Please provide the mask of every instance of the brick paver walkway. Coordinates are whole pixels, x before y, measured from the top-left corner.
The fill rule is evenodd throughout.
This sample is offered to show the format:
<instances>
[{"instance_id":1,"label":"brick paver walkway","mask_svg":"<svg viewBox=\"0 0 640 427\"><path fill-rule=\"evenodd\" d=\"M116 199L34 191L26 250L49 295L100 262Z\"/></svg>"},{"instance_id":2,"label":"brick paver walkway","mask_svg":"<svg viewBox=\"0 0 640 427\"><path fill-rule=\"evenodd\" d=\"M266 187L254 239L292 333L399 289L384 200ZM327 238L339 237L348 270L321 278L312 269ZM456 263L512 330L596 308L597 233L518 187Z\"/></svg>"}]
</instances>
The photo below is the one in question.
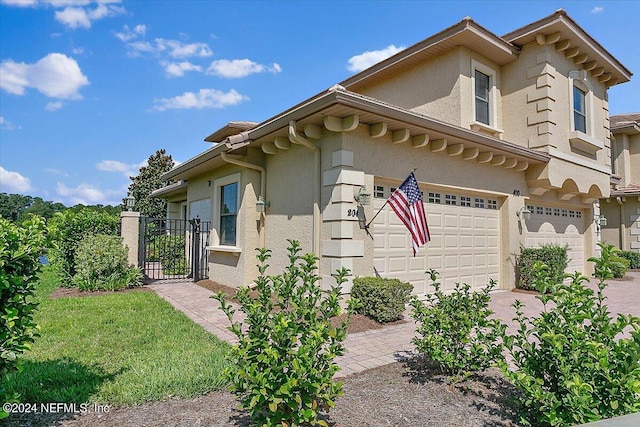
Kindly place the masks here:
<instances>
[{"instance_id":1,"label":"brick paver walkway","mask_svg":"<svg viewBox=\"0 0 640 427\"><path fill-rule=\"evenodd\" d=\"M409 316L405 315L406 323L386 327L381 329L347 335L345 342L346 354L337 360L341 370L337 376L343 376L400 360L413 353L414 346L410 343L415 333L415 324ZM236 337L228 330L229 320L219 308L219 302L211 298L212 292L193 283L185 282L159 282L147 286L195 322L201 325L208 331L221 339L231 343L237 342ZM640 316L640 272L628 272L623 280L610 281L609 285L605 292L609 309L613 314L622 313ZM507 323L512 332L515 326L512 320L515 312L511 305L517 298L526 305L525 314L534 315L542 309L542 304L531 294L516 292L496 291L492 293L490 306L497 316Z\"/></svg>"}]
</instances>

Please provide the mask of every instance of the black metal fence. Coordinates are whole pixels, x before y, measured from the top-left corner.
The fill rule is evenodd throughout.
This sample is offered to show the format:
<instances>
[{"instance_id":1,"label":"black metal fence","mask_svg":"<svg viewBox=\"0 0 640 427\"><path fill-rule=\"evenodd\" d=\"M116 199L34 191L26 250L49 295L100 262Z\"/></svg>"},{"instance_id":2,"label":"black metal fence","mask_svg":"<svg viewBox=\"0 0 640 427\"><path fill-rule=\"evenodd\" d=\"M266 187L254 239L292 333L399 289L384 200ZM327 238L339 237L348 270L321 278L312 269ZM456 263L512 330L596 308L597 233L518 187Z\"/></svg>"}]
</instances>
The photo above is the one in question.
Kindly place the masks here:
<instances>
[{"instance_id":1,"label":"black metal fence","mask_svg":"<svg viewBox=\"0 0 640 427\"><path fill-rule=\"evenodd\" d=\"M210 222L197 219L189 220L157 218L150 218L142 216L140 225L139 264L142 268L146 279L155 280L192 279L196 281L208 278L208 269L206 248L209 238Z\"/></svg>"}]
</instances>

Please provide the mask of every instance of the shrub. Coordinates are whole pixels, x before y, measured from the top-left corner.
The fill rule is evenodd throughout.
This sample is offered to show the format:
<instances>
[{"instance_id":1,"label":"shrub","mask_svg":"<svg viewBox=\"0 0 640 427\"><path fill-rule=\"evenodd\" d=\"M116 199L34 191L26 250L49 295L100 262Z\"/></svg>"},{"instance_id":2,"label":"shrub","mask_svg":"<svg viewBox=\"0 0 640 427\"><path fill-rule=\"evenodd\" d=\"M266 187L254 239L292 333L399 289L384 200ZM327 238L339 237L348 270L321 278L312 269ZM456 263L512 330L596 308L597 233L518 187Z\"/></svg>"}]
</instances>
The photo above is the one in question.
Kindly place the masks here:
<instances>
[{"instance_id":1,"label":"shrub","mask_svg":"<svg viewBox=\"0 0 640 427\"><path fill-rule=\"evenodd\" d=\"M326 422L318 418L318 412L334 407L334 398L342 394L342 383L333 381L333 377L339 368L334 358L345 353L342 343L346 336L346 320L336 327L332 326L330 319L340 314L340 286L334 287L325 295L315 283L320 279L315 273L317 257L312 254L300 256L300 244L289 239L289 264L281 275L265 276L270 250L260 248L258 256L260 277L256 280L258 295L252 297L248 288L241 288L236 295L241 311L247 316L243 323L234 320L235 311L225 299L225 294L219 293L215 297L233 325L229 329L236 335L239 341L232 349L230 359L233 366L227 373L232 384L232 389L241 399L241 405L249 411L253 419L258 425L273 426L293 426L305 423L327 426ZM339 284L343 283L347 270L343 269L335 277Z\"/></svg>"},{"instance_id":2,"label":"shrub","mask_svg":"<svg viewBox=\"0 0 640 427\"><path fill-rule=\"evenodd\" d=\"M19 368L17 361L18 356L29 349L38 331L38 327L34 320L34 312L37 304L33 301L35 291L33 283L37 280L37 274L41 266L38 258L45 252L46 238L44 219L34 216L18 226L0 217L0 380L4 380L8 373ZM0 388L0 401L4 403L17 400L18 396L9 394ZM0 418L7 417L7 413L0 409Z\"/></svg>"},{"instance_id":3,"label":"shrub","mask_svg":"<svg viewBox=\"0 0 640 427\"><path fill-rule=\"evenodd\" d=\"M629 268L632 269L640 269L640 253L636 252L628 251L620 251L619 256L628 260L629 262Z\"/></svg>"},{"instance_id":4,"label":"shrub","mask_svg":"<svg viewBox=\"0 0 640 427\"><path fill-rule=\"evenodd\" d=\"M506 327L499 319L488 319L493 313L488 307L490 290L497 284L493 279L481 292L471 292L468 284L456 283L454 291L448 295L443 293L437 280L437 272L431 269L428 273L436 292L426 295L427 305L414 296L411 301L412 310L411 314L416 323L417 336L412 339L418 353L435 362L455 382L468 378L472 373L483 370L493 365L502 358L500 342Z\"/></svg>"},{"instance_id":5,"label":"shrub","mask_svg":"<svg viewBox=\"0 0 640 427\"><path fill-rule=\"evenodd\" d=\"M131 286L138 286L141 282L142 274L139 268L128 265L127 250L123 245L121 237L104 235L88 235L78 245L76 253L76 273L73 278L73 284L83 291L106 290L110 291L119 290Z\"/></svg>"},{"instance_id":6,"label":"shrub","mask_svg":"<svg viewBox=\"0 0 640 427\"><path fill-rule=\"evenodd\" d=\"M521 248L520 254L516 260L516 285L518 289L536 290L533 284L535 274L533 270L533 266L535 262L539 261L548 266L548 273L550 278L554 283L558 283L562 282L568 264L567 247L554 244L547 244L537 248Z\"/></svg>"},{"instance_id":7,"label":"shrub","mask_svg":"<svg viewBox=\"0 0 640 427\"><path fill-rule=\"evenodd\" d=\"M355 309L356 313L362 314L370 317L381 323L385 323L394 321L400 318L408 301L414 285L395 279L391 279L376 277L358 277L353 280L353 284L351 292L351 296L359 302L358 307Z\"/></svg>"},{"instance_id":8,"label":"shrub","mask_svg":"<svg viewBox=\"0 0 640 427\"><path fill-rule=\"evenodd\" d=\"M512 360L513 369L503 362L502 368L508 378L522 392L519 401L522 411L522 422L528 425L574 425L640 411L640 318L620 314L614 319L604 303L603 291L606 287L605 281L613 276L611 265L615 251L611 245L601 245L601 257L588 259L595 264L596 276L599 280L596 293L583 283L589 279L577 273L571 276L571 284L557 284L549 280L546 266L537 262L534 267L536 285L542 288L548 287L551 293L537 296L545 306L540 316L530 319L524 316L521 303L517 301L514 305L519 329L515 335L504 336L505 347ZM624 331L628 333L627 337L619 335Z\"/></svg>"},{"instance_id":9,"label":"shrub","mask_svg":"<svg viewBox=\"0 0 640 427\"><path fill-rule=\"evenodd\" d=\"M181 235L171 235L164 234L154 237L149 244L147 260L150 261L155 260L161 263L164 274L168 275L185 274L188 272L188 265L186 255L186 243L185 236Z\"/></svg>"},{"instance_id":10,"label":"shrub","mask_svg":"<svg viewBox=\"0 0 640 427\"><path fill-rule=\"evenodd\" d=\"M118 235L119 217L116 215L90 209L84 208L76 211L68 210L57 213L48 221L48 228L53 245L50 261L61 273L62 281L65 286L71 286L73 277L76 272L76 252L79 242L88 235L102 234L111 235Z\"/></svg>"}]
</instances>

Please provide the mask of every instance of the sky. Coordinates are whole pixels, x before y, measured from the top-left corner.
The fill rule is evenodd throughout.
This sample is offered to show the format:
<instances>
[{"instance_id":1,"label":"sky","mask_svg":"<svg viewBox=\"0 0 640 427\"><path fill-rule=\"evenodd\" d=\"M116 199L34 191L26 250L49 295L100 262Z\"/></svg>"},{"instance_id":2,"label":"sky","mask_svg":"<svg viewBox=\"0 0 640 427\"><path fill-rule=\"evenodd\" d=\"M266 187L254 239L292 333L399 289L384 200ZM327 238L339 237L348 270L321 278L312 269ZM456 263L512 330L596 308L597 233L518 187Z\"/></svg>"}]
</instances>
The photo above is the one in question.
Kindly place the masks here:
<instances>
[{"instance_id":1,"label":"sky","mask_svg":"<svg viewBox=\"0 0 640 427\"><path fill-rule=\"evenodd\" d=\"M610 115L640 111L640 1L280 1L38 0L0 0L0 192L37 196L69 206L77 204L120 204L131 179L150 155L163 148L177 162L184 162L210 147L203 138L231 121L242 120L261 122L326 89L361 70L468 17L499 36L544 17L561 8L635 75L630 82L615 86L609 92Z\"/></svg>"}]
</instances>

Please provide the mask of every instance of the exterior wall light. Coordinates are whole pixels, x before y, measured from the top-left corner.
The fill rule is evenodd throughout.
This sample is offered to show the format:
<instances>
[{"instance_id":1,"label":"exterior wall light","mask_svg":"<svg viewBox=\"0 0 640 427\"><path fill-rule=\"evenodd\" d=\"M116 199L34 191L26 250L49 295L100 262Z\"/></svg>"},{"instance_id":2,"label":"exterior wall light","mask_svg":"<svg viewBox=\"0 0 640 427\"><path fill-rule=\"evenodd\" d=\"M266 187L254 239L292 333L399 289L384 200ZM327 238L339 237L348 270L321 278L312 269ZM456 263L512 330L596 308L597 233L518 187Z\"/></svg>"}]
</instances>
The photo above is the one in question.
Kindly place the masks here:
<instances>
[{"instance_id":1,"label":"exterior wall light","mask_svg":"<svg viewBox=\"0 0 640 427\"><path fill-rule=\"evenodd\" d=\"M359 205L361 206L365 206L370 205L371 195L372 194L367 191L366 186L361 186L359 190L354 196L354 198Z\"/></svg>"},{"instance_id":2,"label":"exterior wall light","mask_svg":"<svg viewBox=\"0 0 640 427\"><path fill-rule=\"evenodd\" d=\"M133 211L133 210L135 203L135 199L132 195L128 195L125 199L126 205L126 209L129 211Z\"/></svg>"},{"instance_id":3,"label":"exterior wall light","mask_svg":"<svg viewBox=\"0 0 640 427\"><path fill-rule=\"evenodd\" d=\"M601 229L601 227L606 226L608 222L606 217L603 215L595 215L594 217L594 221L596 225L596 233L600 233Z\"/></svg>"},{"instance_id":4,"label":"exterior wall light","mask_svg":"<svg viewBox=\"0 0 640 427\"><path fill-rule=\"evenodd\" d=\"M517 214L518 218L526 220L529 220L531 217L531 212L532 211L528 210L525 206L517 211Z\"/></svg>"},{"instance_id":5,"label":"exterior wall light","mask_svg":"<svg viewBox=\"0 0 640 427\"><path fill-rule=\"evenodd\" d=\"M259 213L264 213L266 210L266 208L270 207L270 202L265 202L262 196L259 196L259 197L256 203L256 212Z\"/></svg>"}]
</instances>

